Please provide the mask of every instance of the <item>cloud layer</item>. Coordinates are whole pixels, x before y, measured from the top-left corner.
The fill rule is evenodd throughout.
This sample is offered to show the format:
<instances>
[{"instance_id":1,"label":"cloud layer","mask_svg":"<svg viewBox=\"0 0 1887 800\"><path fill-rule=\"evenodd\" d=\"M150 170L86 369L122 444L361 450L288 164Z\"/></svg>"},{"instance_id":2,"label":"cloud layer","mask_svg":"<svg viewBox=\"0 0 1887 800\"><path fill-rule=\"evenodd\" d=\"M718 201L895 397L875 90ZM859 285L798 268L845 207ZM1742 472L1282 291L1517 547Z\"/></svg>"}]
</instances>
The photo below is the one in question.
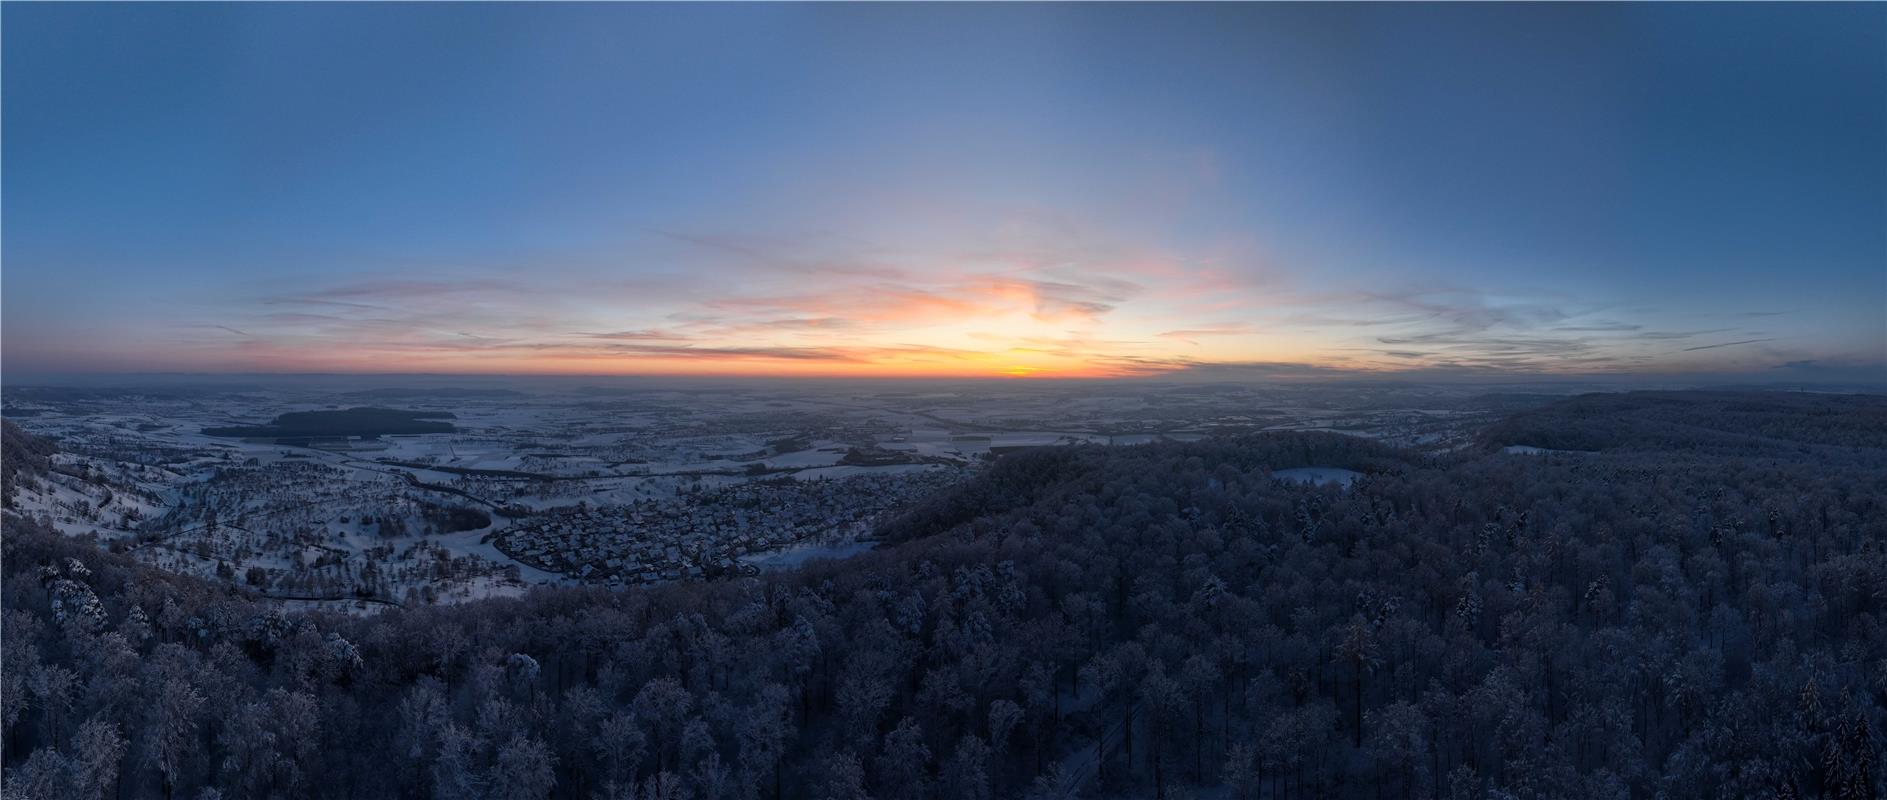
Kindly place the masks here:
<instances>
[{"instance_id":1,"label":"cloud layer","mask_svg":"<svg viewBox=\"0 0 1887 800\"><path fill-rule=\"evenodd\" d=\"M509 267L475 277L307 278L292 286L227 298L216 312L172 325L155 343L186 369L211 365L275 371L415 371L544 373L1119 377L1423 372L1576 374L1714 369L1754 357L1779 363L1805 360L1781 337L1750 325L1773 323L1787 312L1736 309L1679 329L1651 324L1657 308L1620 309L1551 291L1492 294L1442 283L1346 289L1310 286L1252 253L1166 256L1074 238L1007 249L992 245L959 252L903 251L830 236L768 237L663 232L644 234L665 262L657 268Z\"/></svg>"}]
</instances>

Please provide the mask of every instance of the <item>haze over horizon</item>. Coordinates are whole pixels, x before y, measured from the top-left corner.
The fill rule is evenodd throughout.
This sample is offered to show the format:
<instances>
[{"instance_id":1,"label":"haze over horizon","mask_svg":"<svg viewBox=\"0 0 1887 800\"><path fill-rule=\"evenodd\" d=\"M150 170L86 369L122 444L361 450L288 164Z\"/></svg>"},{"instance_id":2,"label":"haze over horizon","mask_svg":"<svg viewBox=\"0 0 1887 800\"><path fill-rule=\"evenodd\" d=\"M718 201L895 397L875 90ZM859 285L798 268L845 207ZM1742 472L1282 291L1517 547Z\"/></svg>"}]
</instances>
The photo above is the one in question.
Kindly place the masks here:
<instances>
[{"instance_id":1,"label":"haze over horizon","mask_svg":"<svg viewBox=\"0 0 1887 800\"><path fill-rule=\"evenodd\" d=\"M391 373L885 377L1696 376L1757 381L1887 380L1887 5L1424 6L862 5L7 5L4 32L4 373Z\"/></svg>"}]
</instances>

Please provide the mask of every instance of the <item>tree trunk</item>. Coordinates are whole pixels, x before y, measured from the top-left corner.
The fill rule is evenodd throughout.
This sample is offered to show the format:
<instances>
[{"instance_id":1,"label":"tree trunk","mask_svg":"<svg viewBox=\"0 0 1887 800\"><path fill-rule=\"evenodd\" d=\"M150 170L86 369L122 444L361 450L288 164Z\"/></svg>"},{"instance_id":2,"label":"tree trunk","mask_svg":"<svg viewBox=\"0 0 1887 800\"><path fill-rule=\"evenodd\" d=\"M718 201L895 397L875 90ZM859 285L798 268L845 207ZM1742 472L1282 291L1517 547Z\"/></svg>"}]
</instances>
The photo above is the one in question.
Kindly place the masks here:
<instances>
[{"instance_id":1,"label":"tree trunk","mask_svg":"<svg viewBox=\"0 0 1887 800\"><path fill-rule=\"evenodd\" d=\"M1195 758L1195 764L1194 779L1195 783L1203 783L1203 739L1205 738L1203 720L1203 698L1195 698L1195 736L1194 740Z\"/></svg>"},{"instance_id":2,"label":"tree trunk","mask_svg":"<svg viewBox=\"0 0 1887 800\"><path fill-rule=\"evenodd\" d=\"M1151 756L1156 788L1155 800L1165 800L1163 766L1159 748L1157 742L1151 749Z\"/></svg>"},{"instance_id":3,"label":"tree trunk","mask_svg":"<svg viewBox=\"0 0 1887 800\"><path fill-rule=\"evenodd\" d=\"M1126 706L1122 729L1123 733L1123 745L1126 762L1131 770L1133 758L1133 707L1131 704Z\"/></svg>"},{"instance_id":4,"label":"tree trunk","mask_svg":"<svg viewBox=\"0 0 1887 800\"><path fill-rule=\"evenodd\" d=\"M1363 667L1359 658L1356 666L1357 674L1354 689L1355 708L1354 713L1355 730L1354 737L1355 747L1360 748L1363 735L1362 704L1363 680Z\"/></svg>"}]
</instances>

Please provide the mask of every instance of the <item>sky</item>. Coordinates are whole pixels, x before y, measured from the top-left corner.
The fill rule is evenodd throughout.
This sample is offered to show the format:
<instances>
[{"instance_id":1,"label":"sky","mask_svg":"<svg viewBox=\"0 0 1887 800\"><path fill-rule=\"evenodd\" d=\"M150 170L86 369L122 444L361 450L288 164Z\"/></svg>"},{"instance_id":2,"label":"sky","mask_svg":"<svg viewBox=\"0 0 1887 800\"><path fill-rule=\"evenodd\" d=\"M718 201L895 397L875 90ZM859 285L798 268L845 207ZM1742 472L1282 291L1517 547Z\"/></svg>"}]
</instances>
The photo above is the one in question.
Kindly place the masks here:
<instances>
[{"instance_id":1,"label":"sky","mask_svg":"<svg viewBox=\"0 0 1887 800\"><path fill-rule=\"evenodd\" d=\"M1128 377L1723 375L1765 379L1887 379L1887 5L479 4L6 4L0 11L0 341L5 375L160 371L833 376Z\"/></svg>"}]
</instances>

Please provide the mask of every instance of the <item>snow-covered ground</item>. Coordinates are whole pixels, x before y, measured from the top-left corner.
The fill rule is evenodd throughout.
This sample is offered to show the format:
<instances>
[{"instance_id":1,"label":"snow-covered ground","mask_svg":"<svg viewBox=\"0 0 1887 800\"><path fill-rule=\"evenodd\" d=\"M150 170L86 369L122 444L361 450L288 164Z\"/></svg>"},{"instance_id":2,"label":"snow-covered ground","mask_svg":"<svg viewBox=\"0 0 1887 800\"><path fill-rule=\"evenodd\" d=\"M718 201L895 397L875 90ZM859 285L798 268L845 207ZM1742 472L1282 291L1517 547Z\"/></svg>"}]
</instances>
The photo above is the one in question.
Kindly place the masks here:
<instances>
[{"instance_id":1,"label":"snow-covered ground","mask_svg":"<svg viewBox=\"0 0 1887 800\"><path fill-rule=\"evenodd\" d=\"M1129 446L1266 430L1327 430L1442 450L1461 447L1474 422L1487 417L1468 392L1449 395L1458 408L1422 392L1398 408L1393 397L1277 387L1004 382L914 389L902 384L755 384L598 386L554 381L508 393L367 392L276 385L153 391L8 387L5 414L30 432L57 441L56 471L15 497L16 508L73 535L113 541L154 565L234 582L270 596L306 598L286 602L359 608L384 603L444 602L521 592L535 584L578 581L577 575L533 565L621 565L592 575L618 575L640 551L658 576L720 575L734 562L770 569L864 550L851 536L779 529L777 508L732 514L701 504L755 482L876 481L872 496L909 504L1016 448L1078 444ZM204 427L266 424L284 412L335 410L364 406L451 413L455 432L279 443L205 435ZM584 527L569 520L615 520L633 508L660 509L665 531ZM790 491L755 494L752 503L801 503L847 525L869 529L869 516L838 513ZM1347 485L1357 473L1328 467L1275 472L1280 479ZM550 531L548 519L570 531L539 535L535 560L519 561L507 549L527 530ZM557 540L583 549L582 557L548 558ZM472 528L448 520L459 513Z\"/></svg>"}]
</instances>

